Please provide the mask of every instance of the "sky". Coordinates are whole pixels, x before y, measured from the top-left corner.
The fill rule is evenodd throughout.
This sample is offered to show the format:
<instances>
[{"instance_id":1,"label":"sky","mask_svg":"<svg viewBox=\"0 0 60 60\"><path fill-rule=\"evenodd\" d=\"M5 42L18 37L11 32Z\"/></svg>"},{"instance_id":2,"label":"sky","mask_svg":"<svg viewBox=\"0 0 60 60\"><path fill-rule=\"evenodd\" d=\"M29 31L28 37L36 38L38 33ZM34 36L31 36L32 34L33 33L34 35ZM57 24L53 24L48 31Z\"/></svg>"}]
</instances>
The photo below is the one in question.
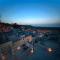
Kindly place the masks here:
<instances>
[{"instance_id":1,"label":"sky","mask_svg":"<svg viewBox=\"0 0 60 60\"><path fill-rule=\"evenodd\" d=\"M1 17L0 18L2 22L13 23L23 24L26 25L24 24L31 25L35 25L48 26L60 26L60 0L0 0L0 15Z\"/></svg>"}]
</instances>

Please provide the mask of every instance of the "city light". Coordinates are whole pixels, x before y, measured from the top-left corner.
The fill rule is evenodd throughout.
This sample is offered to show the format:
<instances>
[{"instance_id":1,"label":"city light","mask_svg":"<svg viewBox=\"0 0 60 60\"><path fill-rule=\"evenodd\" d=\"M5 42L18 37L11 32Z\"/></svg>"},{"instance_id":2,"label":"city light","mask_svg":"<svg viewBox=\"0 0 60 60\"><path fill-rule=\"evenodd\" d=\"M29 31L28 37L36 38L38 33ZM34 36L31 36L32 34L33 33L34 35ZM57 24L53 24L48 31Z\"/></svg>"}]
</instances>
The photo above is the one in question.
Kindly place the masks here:
<instances>
[{"instance_id":1,"label":"city light","mask_svg":"<svg viewBox=\"0 0 60 60\"><path fill-rule=\"evenodd\" d=\"M17 50L20 50L22 48L19 46L18 45Z\"/></svg>"},{"instance_id":2,"label":"city light","mask_svg":"<svg viewBox=\"0 0 60 60\"><path fill-rule=\"evenodd\" d=\"M3 54L2 56L2 60L5 60L5 56Z\"/></svg>"},{"instance_id":3,"label":"city light","mask_svg":"<svg viewBox=\"0 0 60 60\"><path fill-rule=\"evenodd\" d=\"M48 52L52 52L52 48L48 48Z\"/></svg>"},{"instance_id":4,"label":"city light","mask_svg":"<svg viewBox=\"0 0 60 60\"><path fill-rule=\"evenodd\" d=\"M33 53L34 52L33 47L30 52Z\"/></svg>"}]
</instances>

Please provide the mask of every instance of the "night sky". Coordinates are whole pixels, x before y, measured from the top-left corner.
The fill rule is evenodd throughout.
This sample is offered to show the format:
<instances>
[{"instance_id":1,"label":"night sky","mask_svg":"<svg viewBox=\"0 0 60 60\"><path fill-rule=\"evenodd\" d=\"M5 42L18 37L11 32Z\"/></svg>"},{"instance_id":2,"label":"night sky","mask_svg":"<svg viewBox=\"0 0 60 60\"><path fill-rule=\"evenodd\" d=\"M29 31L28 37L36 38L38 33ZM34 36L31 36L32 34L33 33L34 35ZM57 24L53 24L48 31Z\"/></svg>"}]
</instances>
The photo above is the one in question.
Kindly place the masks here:
<instances>
[{"instance_id":1,"label":"night sky","mask_svg":"<svg viewBox=\"0 0 60 60\"><path fill-rule=\"evenodd\" d=\"M47 27L52 26L57 26L58 27L59 26L60 28L60 0L0 0L0 9L1 21L9 23L13 23L24 24L39 25L44 26L49 26Z\"/></svg>"}]
</instances>

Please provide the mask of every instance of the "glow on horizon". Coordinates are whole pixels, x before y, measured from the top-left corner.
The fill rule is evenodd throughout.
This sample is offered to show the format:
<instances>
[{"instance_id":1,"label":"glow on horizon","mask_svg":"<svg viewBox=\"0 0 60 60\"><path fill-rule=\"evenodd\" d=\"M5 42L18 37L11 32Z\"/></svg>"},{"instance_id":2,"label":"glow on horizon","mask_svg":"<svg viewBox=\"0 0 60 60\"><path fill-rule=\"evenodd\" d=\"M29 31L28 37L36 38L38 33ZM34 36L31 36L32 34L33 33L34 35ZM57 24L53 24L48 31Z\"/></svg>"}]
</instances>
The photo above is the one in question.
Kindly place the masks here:
<instances>
[{"instance_id":1,"label":"glow on horizon","mask_svg":"<svg viewBox=\"0 0 60 60\"><path fill-rule=\"evenodd\" d=\"M14 18L9 18L11 19L6 19L6 22L9 23L16 23L26 25L27 23L27 25L40 24L56 24L60 23L59 20L60 19L54 18L56 19L50 18L24 18L20 19L20 18L15 20ZM9 20L10 20L10 21L9 22Z\"/></svg>"},{"instance_id":2,"label":"glow on horizon","mask_svg":"<svg viewBox=\"0 0 60 60\"><path fill-rule=\"evenodd\" d=\"M54 0L54 1L50 0L48 1L48 0L39 0L40 1L36 0L36 1L32 1L32 0L31 1L30 0L28 1L28 0L25 1L22 1L22 0L15 0L14 2L13 0L10 0L9 1L7 0L5 1L3 0L4 2L1 3L0 5L2 7L3 10L0 11L2 15L2 20L3 22L7 22L7 23L18 23L18 24L24 24L25 25L25 24L31 24L32 25L32 24L40 24L43 25L43 24L60 24L60 16L59 15L60 15L59 13L60 7L59 6L60 6L60 4L58 0ZM29 1L30 1L30 2ZM2 4L2 5L1 5ZM2 11L2 12L1 11Z\"/></svg>"}]
</instances>

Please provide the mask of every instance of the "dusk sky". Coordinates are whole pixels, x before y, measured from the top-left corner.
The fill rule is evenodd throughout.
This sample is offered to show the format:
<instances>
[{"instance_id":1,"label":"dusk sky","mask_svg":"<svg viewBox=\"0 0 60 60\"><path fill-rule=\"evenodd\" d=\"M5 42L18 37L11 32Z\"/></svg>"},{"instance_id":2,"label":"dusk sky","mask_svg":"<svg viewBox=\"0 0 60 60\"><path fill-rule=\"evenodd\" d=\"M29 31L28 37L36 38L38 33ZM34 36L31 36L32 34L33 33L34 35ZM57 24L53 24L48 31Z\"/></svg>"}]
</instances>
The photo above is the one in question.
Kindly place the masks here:
<instances>
[{"instance_id":1,"label":"dusk sky","mask_svg":"<svg viewBox=\"0 0 60 60\"><path fill-rule=\"evenodd\" d=\"M60 0L0 0L0 9L1 21L11 23L25 24L29 24L34 25L38 24L39 26L39 23L42 27L43 25L54 26L60 26Z\"/></svg>"}]
</instances>

